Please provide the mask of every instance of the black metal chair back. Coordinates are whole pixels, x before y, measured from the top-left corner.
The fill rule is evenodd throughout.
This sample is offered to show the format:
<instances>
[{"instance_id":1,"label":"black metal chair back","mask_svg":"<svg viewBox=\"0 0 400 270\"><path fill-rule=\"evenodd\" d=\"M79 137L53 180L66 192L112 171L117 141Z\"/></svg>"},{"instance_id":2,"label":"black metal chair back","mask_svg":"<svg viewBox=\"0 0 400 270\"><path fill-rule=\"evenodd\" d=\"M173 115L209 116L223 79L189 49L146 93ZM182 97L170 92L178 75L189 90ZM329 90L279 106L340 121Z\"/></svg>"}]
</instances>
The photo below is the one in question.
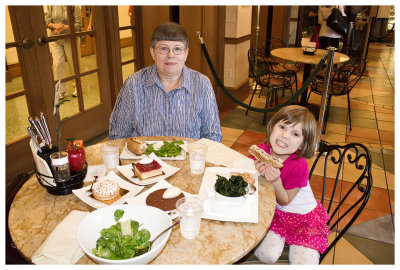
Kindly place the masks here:
<instances>
[{"instance_id":1,"label":"black metal chair back","mask_svg":"<svg viewBox=\"0 0 400 270\"><path fill-rule=\"evenodd\" d=\"M328 248L320 257L320 263L350 227L360 214L368 202L372 189L372 176L371 171L372 159L369 151L364 145L357 143L351 143L343 146L337 145L324 145L316 157L310 171L310 182L315 177L323 177L323 184L321 190L313 188L314 196L317 198L321 197L321 202L329 214L330 218L328 225L337 235ZM314 172L317 168L323 170L318 175ZM346 174L346 168L351 174ZM350 170L351 166L356 169Z\"/></svg>"},{"instance_id":2,"label":"black metal chair back","mask_svg":"<svg viewBox=\"0 0 400 270\"><path fill-rule=\"evenodd\" d=\"M350 99L349 95L350 91L354 88L363 75L367 64L367 60L363 59L354 59L347 62L342 65L335 71L331 77L328 93L327 110L325 114L324 123L324 128L322 133L325 133L325 129L327 121L329 114L330 102L332 96L338 96L347 95L348 109L348 113L350 129L351 131L351 119L350 114L351 110L350 105ZM322 96L324 89L324 76L317 76L317 78L312 81L310 85L311 90L308 99L311 93L312 92Z\"/></svg>"}]
</instances>

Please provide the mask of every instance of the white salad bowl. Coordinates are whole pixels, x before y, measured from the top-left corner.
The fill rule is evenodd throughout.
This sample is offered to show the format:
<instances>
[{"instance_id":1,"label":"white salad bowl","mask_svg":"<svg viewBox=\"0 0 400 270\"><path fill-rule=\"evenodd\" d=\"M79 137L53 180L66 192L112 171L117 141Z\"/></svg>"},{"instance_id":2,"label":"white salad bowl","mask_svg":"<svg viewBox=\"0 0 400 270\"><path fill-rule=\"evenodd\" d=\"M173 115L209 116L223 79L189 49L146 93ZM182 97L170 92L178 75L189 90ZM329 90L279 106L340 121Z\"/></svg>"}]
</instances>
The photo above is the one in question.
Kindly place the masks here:
<instances>
[{"instance_id":1,"label":"white salad bowl","mask_svg":"<svg viewBox=\"0 0 400 270\"><path fill-rule=\"evenodd\" d=\"M173 223L167 213L157 208L143 205L112 205L93 211L83 219L78 228L77 234L77 238L81 248L86 254L89 257L98 264L146 264L150 262L159 255L161 251L166 244L171 234L171 229L166 232L162 235L152 244L152 248L147 252L143 254L133 258L121 260L112 260L101 258L93 254L92 249L96 248L96 244L97 240L100 236L100 231L104 228L108 228L117 223L114 218L114 212L118 209L124 210L124 214L119 222L129 219L137 221L141 225L138 229L146 229L151 233L150 241Z\"/></svg>"}]
</instances>

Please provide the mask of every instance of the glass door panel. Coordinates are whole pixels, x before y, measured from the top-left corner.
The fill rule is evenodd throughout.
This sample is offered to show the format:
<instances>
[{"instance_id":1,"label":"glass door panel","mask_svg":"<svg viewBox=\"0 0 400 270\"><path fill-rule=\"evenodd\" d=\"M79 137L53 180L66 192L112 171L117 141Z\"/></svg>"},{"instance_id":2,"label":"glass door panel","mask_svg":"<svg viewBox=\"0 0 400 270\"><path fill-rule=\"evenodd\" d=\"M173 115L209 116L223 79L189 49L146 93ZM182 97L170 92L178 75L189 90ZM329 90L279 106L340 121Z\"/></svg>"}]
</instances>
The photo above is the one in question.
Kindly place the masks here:
<instances>
[{"instance_id":1,"label":"glass door panel","mask_svg":"<svg viewBox=\"0 0 400 270\"><path fill-rule=\"evenodd\" d=\"M87 110L99 104L100 104L101 100L98 76L98 73L94 73L86 76L81 77L82 83L82 87L84 102L84 109Z\"/></svg>"},{"instance_id":2,"label":"glass door panel","mask_svg":"<svg viewBox=\"0 0 400 270\"><path fill-rule=\"evenodd\" d=\"M6 145L24 137L27 135L26 127L28 126L28 121L29 113L26 96L26 93L22 78L19 57L17 52L15 40L12 28L9 12L6 7L6 36L5 34L6 47L10 47L5 51L6 81L5 85L6 105L5 123Z\"/></svg>"},{"instance_id":3,"label":"glass door panel","mask_svg":"<svg viewBox=\"0 0 400 270\"><path fill-rule=\"evenodd\" d=\"M135 63L133 62L134 63L127 64L122 66L122 71L123 79L124 83L126 79L135 72L136 68L135 70Z\"/></svg>"}]
</instances>

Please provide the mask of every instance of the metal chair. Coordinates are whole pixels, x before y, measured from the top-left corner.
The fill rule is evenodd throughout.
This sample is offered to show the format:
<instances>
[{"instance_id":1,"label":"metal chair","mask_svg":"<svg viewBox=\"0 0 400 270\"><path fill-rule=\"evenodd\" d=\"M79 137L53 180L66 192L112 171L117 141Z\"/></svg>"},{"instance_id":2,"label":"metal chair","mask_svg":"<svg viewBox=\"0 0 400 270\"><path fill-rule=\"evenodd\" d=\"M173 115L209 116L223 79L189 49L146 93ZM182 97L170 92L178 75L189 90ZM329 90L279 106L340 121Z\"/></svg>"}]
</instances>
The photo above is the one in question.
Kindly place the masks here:
<instances>
[{"instance_id":1,"label":"metal chair","mask_svg":"<svg viewBox=\"0 0 400 270\"><path fill-rule=\"evenodd\" d=\"M264 87L268 88L267 89L265 109L270 105L271 107L274 100L276 106L278 102L277 92L278 88L283 90L288 89L292 90L292 85L290 79L274 74L272 67L272 63L266 60L262 54L255 50L250 49L248 53L249 60L249 64L252 64L252 68L248 68L252 71L252 76L255 83L256 83L250 100L248 105L250 106L254 97L254 95L257 90L257 86L261 85L260 96ZM264 113L263 124L265 124L266 118L266 113ZM246 116L248 112L246 109Z\"/></svg>"},{"instance_id":2,"label":"metal chair","mask_svg":"<svg viewBox=\"0 0 400 270\"><path fill-rule=\"evenodd\" d=\"M363 75L366 67L367 61L364 59L354 59L345 63L338 68L333 74L331 78L328 92L327 107L324 120L324 124L323 128L322 133L326 133L325 132L326 125L329 114L329 110L332 96L338 96L347 95L348 111L350 129L351 131L351 119L350 114L351 110L350 105L350 99L349 95L351 91ZM324 76L318 76L311 82L310 87L311 91L310 92L308 98L309 99L311 92L321 95L323 94L324 80Z\"/></svg>"},{"instance_id":3,"label":"metal chair","mask_svg":"<svg viewBox=\"0 0 400 270\"><path fill-rule=\"evenodd\" d=\"M357 143L351 143L343 146L337 145L330 145L325 143L321 145L310 170L309 178L315 198L320 201L329 214L330 218L327 224L331 231L337 235L329 245L327 249L320 257L320 264L326 256L354 223L365 207L370 197L373 183L371 170L372 160L369 150L364 145ZM239 264L262 264L255 256L252 251L237 263ZM286 244L283 252L276 264L288 264L289 247ZM349 170L350 166L354 167L351 175L343 174L344 169ZM314 185L314 181L318 181L318 178L322 179L322 183L318 186Z\"/></svg>"},{"instance_id":4,"label":"metal chair","mask_svg":"<svg viewBox=\"0 0 400 270\"><path fill-rule=\"evenodd\" d=\"M330 216L328 223L332 233L338 233L327 249L320 257L320 263L329 252L352 225L367 204L372 190L372 183L373 183L371 170L372 160L369 150L364 145L357 143L351 143L343 146L337 145L324 145L321 150L317 155L310 170L309 178L311 182L314 177L318 177L315 172L316 168L324 168L319 174L323 181L321 193L313 188L314 197L321 197L321 201ZM345 167L348 169L351 165L355 168L350 176L343 173ZM350 179L344 177L352 177Z\"/></svg>"}]
</instances>

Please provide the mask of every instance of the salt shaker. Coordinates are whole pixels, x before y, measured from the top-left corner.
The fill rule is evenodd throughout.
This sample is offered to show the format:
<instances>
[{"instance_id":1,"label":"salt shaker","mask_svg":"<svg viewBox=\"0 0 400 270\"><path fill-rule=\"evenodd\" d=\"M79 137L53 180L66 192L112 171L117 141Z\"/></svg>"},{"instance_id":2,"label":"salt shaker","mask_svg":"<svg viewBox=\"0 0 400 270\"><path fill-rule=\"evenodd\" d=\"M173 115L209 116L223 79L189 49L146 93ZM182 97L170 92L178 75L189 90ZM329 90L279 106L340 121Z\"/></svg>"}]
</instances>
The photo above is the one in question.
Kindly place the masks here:
<instances>
[{"instance_id":1,"label":"salt shaker","mask_svg":"<svg viewBox=\"0 0 400 270\"><path fill-rule=\"evenodd\" d=\"M69 165L68 156L67 152L61 151L62 152L58 152L54 153L50 156L52 169L55 180L59 182L63 182L69 179L70 177L70 170Z\"/></svg>"}]
</instances>

